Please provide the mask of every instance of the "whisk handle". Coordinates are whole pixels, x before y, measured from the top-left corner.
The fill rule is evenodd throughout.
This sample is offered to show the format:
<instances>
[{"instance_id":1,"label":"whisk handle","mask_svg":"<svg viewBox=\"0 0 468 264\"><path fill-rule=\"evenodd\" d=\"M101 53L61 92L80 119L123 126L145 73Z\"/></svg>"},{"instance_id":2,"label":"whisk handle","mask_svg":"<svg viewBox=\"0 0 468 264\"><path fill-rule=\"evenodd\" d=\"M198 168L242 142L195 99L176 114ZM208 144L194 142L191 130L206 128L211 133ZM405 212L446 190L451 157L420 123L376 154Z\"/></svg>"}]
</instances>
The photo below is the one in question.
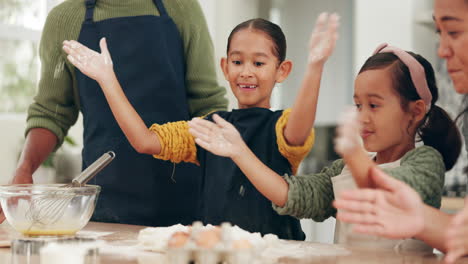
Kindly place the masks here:
<instances>
[{"instance_id":1,"label":"whisk handle","mask_svg":"<svg viewBox=\"0 0 468 264\"><path fill-rule=\"evenodd\" d=\"M72 180L72 186L81 186L85 184L104 168L114 159L116 155L113 151L110 151L105 153L98 159L90 165L82 172L76 177Z\"/></svg>"}]
</instances>

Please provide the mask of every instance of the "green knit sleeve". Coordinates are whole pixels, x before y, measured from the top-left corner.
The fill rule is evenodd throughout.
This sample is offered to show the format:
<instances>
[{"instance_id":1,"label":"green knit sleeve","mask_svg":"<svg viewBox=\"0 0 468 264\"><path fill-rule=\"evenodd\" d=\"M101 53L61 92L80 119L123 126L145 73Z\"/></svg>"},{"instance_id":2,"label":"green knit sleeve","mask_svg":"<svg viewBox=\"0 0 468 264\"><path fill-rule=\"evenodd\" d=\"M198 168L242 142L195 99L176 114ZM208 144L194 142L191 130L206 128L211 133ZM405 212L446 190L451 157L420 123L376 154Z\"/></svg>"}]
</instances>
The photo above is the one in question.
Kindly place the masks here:
<instances>
[{"instance_id":1,"label":"green knit sleeve","mask_svg":"<svg viewBox=\"0 0 468 264\"><path fill-rule=\"evenodd\" d=\"M74 26L70 20L79 15L76 11L70 10L68 6L62 4L51 10L47 18L41 37L39 49L39 53L41 64L41 70L37 93L33 101L28 110L26 134L33 128L45 128L51 131L57 136L58 140L57 148L62 144L64 136L67 134L69 128L76 122L79 111L75 99L75 94L73 88L74 79L70 71L70 66L65 60L65 54L62 50L62 43L64 39L75 39L79 29L78 26Z\"/></svg>"},{"instance_id":2,"label":"green knit sleeve","mask_svg":"<svg viewBox=\"0 0 468 264\"><path fill-rule=\"evenodd\" d=\"M285 175L285 180L289 183L288 199L284 207L279 207L273 204L273 208L281 215L290 215L299 218L311 218L316 221L323 221L336 213L336 209L331 205L334 198L333 188L331 178L340 174L344 166L344 163L342 159L334 161L331 166L323 169L320 173L307 175L295 176L291 176Z\"/></svg>"},{"instance_id":3,"label":"green knit sleeve","mask_svg":"<svg viewBox=\"0 0 468 264\"><path fill-rule=\"evenodd\" d=\"M188 102L190 111L192 117L205 115L213 111L223 110L227 110L227 100L225 97L226 92L225 88L218 85L215 68L214 47L208 29L204 15L198 1L194 0L179 1L165 0L164 3L167 9L168 13L173 19L179 29L184 45L184 51L186 62L186 81Z\"/></svg>"},{"instance_id":4,"label":"green knit sleeve","mask_svg":"<svg viewBox=\"0 0 468 264\"><path fill-rule=\"evenodd\" d=\"M434 148L427 146L421 146L405 154L401 161L400 166L392 169L384 169L388 174L406 183L418 192L425 203L434 207L439 208L441 204L441 200L444 182L445 170L445 166L441 154Z\"/></svg>"}]
</instances>

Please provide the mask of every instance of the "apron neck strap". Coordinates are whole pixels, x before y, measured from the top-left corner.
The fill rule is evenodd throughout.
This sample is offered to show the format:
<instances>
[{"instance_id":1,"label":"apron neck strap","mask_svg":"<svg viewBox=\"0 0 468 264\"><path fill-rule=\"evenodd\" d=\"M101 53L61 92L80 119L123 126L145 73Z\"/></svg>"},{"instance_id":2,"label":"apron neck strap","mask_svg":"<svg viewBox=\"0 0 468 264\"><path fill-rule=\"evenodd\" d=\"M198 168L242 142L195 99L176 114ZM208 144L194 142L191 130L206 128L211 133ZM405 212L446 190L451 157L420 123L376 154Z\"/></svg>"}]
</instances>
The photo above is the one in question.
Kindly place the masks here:
<instances>
[{"instance_id":1,"label":"apron neck strap","mask_svg":"<svg viewBox=\"0 0 468 264\"><path fill-rule=\"evenodd\" d=\"M153 1L158 9L159 13L160 11L160 16L167 16L167 13L165 8L162 2L162 0L153 0ZM174 0L169 0L172 1Z\"/></svg>"},{"instance_id":2,"label":"apron neck strap","mask_svg":"<svg viewBox=\"0 0 468 264\"><path fill-rule=\"evenodd\" d=\"M93 21L93 17L94 9L96 4L96 0L86 0L86 7L85 22L88 23L92 23Z\"/></svg>"},{"instance_id":3,"label":"apron neck strap","mask_svg":"<svg viewBox=\"0 0 468 264\"><path fill-rule=\"evenodd\" d=\"M92 23L93 19L94 10L96 3L97 0L86 0L86 7L85 22L90 23ZM167 16L167 12L162 1L163 0L153 0L153 1L157 8L160 13L161 16Z\"/></svg>"}]
</instances>

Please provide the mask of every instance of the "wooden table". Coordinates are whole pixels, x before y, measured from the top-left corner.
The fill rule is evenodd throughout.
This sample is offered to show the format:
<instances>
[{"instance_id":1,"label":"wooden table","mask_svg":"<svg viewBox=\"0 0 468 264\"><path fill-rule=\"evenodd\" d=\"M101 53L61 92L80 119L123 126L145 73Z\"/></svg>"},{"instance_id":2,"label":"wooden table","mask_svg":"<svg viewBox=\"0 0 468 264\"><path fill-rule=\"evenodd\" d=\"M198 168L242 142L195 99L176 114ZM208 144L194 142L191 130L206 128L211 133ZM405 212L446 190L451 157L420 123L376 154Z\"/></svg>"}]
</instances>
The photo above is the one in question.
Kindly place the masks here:
<instances>
[{"instance_id":1,"label":"wooden table","mask_svg":"<svg viewBox=\"0 0 468 264\"><path fill-rule=\"evenodd\" d=\"M164 255L156 253L143 251L136 247L138 231L145 227L141 226L100 223L91 222L85 227L84 231L98 235L100 240L106 241L107 249L101 252L94 257L90 258L87 264L140 264L163 263ZM429 263L439 263L442 256L433 254L425 255L396 253L392 251L380 251L364 250L345 248L349 253L339 256L332 256L329 252L343 252L344 247L336 245L321 244L308 242L283 241L289 245L296 245L307 250L307 248L311 249L315 252L327 252L328 256L317 256L320 254L297 257L282 257L273 263L298 264L316 263L319 264L350 264L383 263L388 264ZM14 244L13 248L0 248L0 263L29 264L40 264L38 255L25 252L23 247L20 251ZM19 236L7 225L4 224L0 226L0 239L14 238ZM456 263L464 263L468 264L468 258L463 258Z\"/></svg>"},{"instance_id":2,"label":"wooden table","mask_svg":"<svg viewBox=\"0 0 468 264\"><path fill-rule=\"evenodd\" d=\"M453 214L463 209L464 205L464 198L460 197L442 197L441 206L441 210L447 213Z\"/></svg>"}]
</instances>

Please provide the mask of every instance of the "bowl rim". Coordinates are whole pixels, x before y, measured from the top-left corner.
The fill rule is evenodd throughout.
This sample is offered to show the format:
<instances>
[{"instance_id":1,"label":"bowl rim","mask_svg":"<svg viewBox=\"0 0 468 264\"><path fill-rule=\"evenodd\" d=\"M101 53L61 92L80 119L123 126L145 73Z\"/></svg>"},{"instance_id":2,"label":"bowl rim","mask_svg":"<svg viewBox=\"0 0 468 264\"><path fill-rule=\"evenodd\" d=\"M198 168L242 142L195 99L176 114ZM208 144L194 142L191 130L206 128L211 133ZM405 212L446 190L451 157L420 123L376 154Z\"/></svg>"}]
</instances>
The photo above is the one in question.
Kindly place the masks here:
<instances>
[{"instance_id":1,"label":"bowl rim","mask_svg":"<svg viewBox=\"0 0 468 264\"><path fill-rule=\"evenodd\" d=\"M89 195L96 194L100 193L101 189L100 185L85 185L80 187L66 186L66 184L60 183L53 183L49 184L0 184L0 196L18 196L40 194L47 194L43 191L58 192L56 191L67 190L70 194L77 195ZM59 188L63 186L65 188Z\"/></svg>"}]
</instances>

